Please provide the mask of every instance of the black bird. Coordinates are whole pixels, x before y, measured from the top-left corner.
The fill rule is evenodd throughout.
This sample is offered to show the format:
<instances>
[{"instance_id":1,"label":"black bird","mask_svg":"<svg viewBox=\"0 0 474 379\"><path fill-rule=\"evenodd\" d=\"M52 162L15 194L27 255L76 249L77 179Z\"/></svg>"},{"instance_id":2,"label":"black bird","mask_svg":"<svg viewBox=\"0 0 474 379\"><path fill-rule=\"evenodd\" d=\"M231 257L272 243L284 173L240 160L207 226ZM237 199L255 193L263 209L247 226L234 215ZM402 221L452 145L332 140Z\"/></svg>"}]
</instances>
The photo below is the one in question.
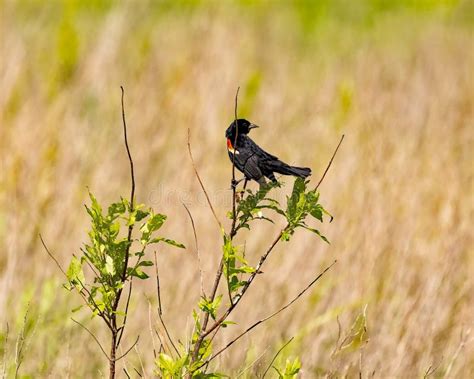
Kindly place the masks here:
<instances>
[{"instance_id":1,"label":"black bird","mask_svg":"<svg viewBox=\"0 0 474 379\"><path fill-rule=\"evenodd\" d=\"M237 129L235 119L226 130L227 146L229 158L233 162L235 153L235 167L245 175L245 184L252 179L256 181L261 185L266 183L265 176L273 182L277 182L274 173L289 175L305 178L311 175L311 169L307 168L291 166L281 161L275 156L268 153L258 146L248 135L251 129L259 127L244 119L237 119Z\"/></svg>"}]
</instances>

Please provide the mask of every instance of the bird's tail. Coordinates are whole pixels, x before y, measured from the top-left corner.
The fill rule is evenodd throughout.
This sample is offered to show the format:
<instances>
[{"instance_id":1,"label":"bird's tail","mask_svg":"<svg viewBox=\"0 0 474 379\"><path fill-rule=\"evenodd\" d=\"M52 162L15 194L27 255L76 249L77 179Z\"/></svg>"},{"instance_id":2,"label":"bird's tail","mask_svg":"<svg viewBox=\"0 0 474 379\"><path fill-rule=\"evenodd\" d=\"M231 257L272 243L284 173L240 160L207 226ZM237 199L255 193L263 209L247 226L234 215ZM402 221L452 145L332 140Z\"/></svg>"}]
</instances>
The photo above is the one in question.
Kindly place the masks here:
<instances>
[{"instance_id":1,"label":"bird's tail","mask_svg":"<svg viewBox=\"0 0 474 379\"><path fill-rule=\"evenodd\" d=\"M311 175L311 170L310 168L302 167L291 166L287 164L280 161L279 161L274 165L273 169L275 173L276 172L285 175L291 175L296 176L301 178L305 178Z\"/></svg>"}]
</instances>

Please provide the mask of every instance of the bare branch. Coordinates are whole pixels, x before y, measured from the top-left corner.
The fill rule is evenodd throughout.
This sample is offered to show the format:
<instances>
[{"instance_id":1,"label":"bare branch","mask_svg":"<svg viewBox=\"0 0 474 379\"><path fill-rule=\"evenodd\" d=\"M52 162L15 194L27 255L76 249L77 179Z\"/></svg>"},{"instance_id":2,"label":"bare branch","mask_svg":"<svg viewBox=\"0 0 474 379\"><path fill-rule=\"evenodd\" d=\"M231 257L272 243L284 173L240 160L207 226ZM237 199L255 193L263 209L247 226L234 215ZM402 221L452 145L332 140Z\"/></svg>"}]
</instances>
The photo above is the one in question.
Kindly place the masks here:
<instances>
[{"instance_id":1,"label":"bare branch","mask_svg":"<svg viewBox=\"0 0 474 379\"><path fill-rule=\"evenodd\" d=\"M156 280L157 286L156 284L157 289L158 305L158 315L161 323L168 339L174 349L176 353L179 357L181 356L172 338L164 321L162 314L162 308L160 291L159 270L158 272L157 258L156 251L154 251L155 274Z\"/></svg>"},{"instance_id":2,"label":"bare branch","mask_svg":"<svg viewBox=\"0 0 474 379\"><path fill-rule=\"evenodd\" d=\"M97 311L100 317L104 320L108 327L112 330L112 326L107 318L106 314L100 310L90 292L81 281L79 278L76 278L79 282L81 286L87 294L92 301L93 307L90 303L86 298L83 292L75 286L74 287L79 294L82 298L84 302L93 312ZM43 246L48 254L66 278L68 278L66 273L61 266L57 260L51 252L45 243L43 239L41 234L39 234L39 237Z\"/></svg>"},{"instance_id":3,"label":"bare branch","mask_svg":"<svg viewBox=\"0 0 474 379\"><path fill-rule=\"evenodd\" d=\"M130 214L134 211L135 184L134 165L128 143L127 128L124 105L124 89L121 85L121 90L122 94L121 98L122 114L123 128L125 145L130 165L131 186L130 201ZM124 269L122 273L122 281L124 282L126 278L129 258L129 253L132 241L133 223L128 227L127 244L125 255ZM117 309L120 300L122 289L120 289L117 295L116 301L113 309Z\"/></svg>"},{"instance_id":4,"label":"bare branch","mask_svg":"<svg viewBox=\"0 0 474 379\"><path fill-rule=\"evenodd\" d=\"M193 231L195 243L196 253L197 258L198 262L198 268L200 277L201 293L203 297L207 296L205 294L203 282L203 274L200 257L199 247L197 234L193 217L190 211L186 205L186 204L182 203L183 207L185 208L188 215L190 219Z\"/></svg>"},{"instance_id":5,"label":"bare branch","mask_svg":"<svg viewBox=\"0 0 474 379\"><path fill-rule=\"evenodd\" d=\"M160 289L159 270L158 272L157 258L156 249L154 252L155 273L156 283L157 292L158 308L158 314L161 315L162 315L161 293Z\"/></svg>"},{"instance_id":6,"label":"bare branch","mask_svg":"<svg viewBox=\"0 0 474 379\"><path fill-rule=\"evenodd\" d=\"M317 190L321 184L330 168L334 158L345 136L346 135L342 135L342 136L331 158L322 176L317 184L315 188L315 190Z\"/></svg>"},{"instance_id":7,"label":"bare branch","mask_svg":"<svg viewBox=\"0 0 474 379\"><path fill-rule=\"evenodd\" d=\"M232 224L230 234L231 241L236 234L236 222L237 218L236 209L236 196L235 173L235 155L234 153L232 163L232 180L231 184L232 192ZM209 320L209 314L204 312L201 334L196 342L192 357L192 361L196 360L201 346L204 339L214 329L219 325L214 324L212 330L206 331ZM222 257L218 268L209 300L212 302L215 298L222 274L224 266L224 258ZM238 135L237 113L238 103L238 96L240 88L238 86L235 97L234 120L236 127L236 134L234 140L234 145L235 147ZM192 156L189 141L189 128L188 130L188 148L193 164L194 170L203 189L207 198L207 194L205 191L196 169ZM221 229L222 233L225 233L221 223L217 220ZM229 292L229 298L232 306L232 298ZM215 216L215 213L208 199L209 204Z\"/></svg>"},{"instance_id":8,"label":"bare branch","mask_svg":"<svg viewBox=\"0 0 474 379\"><path fill-rule=\"evenodd\" d=\"M283 350L283 349L291 343L294 338L295 337L291 337L277 352L271 361L267 368L264 372L262 376L262 379L264 379L267 373L278 356Z\"/></svg>"},{"instance_id":9,"label":"bare branch","mask_svg":"<svg viewBox=\"0 0 474 379\"><path fill-rule=\"evenodd\" d=\"M314 279L288 303L284 306L279 309L268 316L256 322L235 338L228 343L228 344L213 355L206 361L206 363L211 361L231 346L242 337L251 331L252 329L274 317L289 307L294 303L306 292L330 269L332 268L337 261L335 261L327 267Z\"/></svg>"},{"instance_id":10,"label":"bare branch","mask_svg":"<svg viewBox=\"0 0 474 379\"><path fill-rule=\"evenodd\" d=\"M125 308L124 313L124 320L123 318L122 326L120 327L118 339L116 344L117 348L120 344L125 328L128 315L128 311L130 302L133 285L133 276L130 280L129 290L128 294Z\"/></svg>"},{"instance_id":11,"label":"bare branch","mask_svg":"<svg viewBox=\"0 0 474 379\"><path fill-rule=\"evenodd\" d=\"M135 189L134 165L129 146L128 142L127 129L125 113L124 106L124 90L123 86L121 86L121 90L122 94L121 98L122 114L123 128L125 145L128 157L130 164L131 186L130 203L131 209L133 209Z\"/></svg>"},{"instance_id":12,"label":"bare branch","mask_svg":"<svg viewBox=\"0 0 474 379\"><path fill-rule=\"evenodd\" d=\"M50 257L55 263L60 270L67 279L67 275L66 273L61 266L59 262L55 257L50 251L46 245L42 237L41 232L39 235L41 242L47 253Z\"/></svg>"},{"instance_id":13,"label":"bare branch","mask_svg":"<svg viewBox=\"0 0 474 379\"><path fill-rule=\"evenodd\" d=\"M71 318L72 321L80 326L88 332L98 345L105 356L110 363L111 359L108 355L98 339L87 327L78 321L73 318Z\"/></svg>"},{"instance_id":14,"label":"bare branch","mask_svg":"<svg viewBox=\"0 0 474 379\"><path fill-rule=\"evenodd\" d=\"M126 350L126 352L117 358L116 357L116 361L118 361L123 358L136 346L139 341L140 336L137 336L137 338L134 343L130 348Z\"/></svg>"},{"instance_id":15,"label":"bare branch","mask_svg":"<svg viewBox=\"0 0 474 379\"><path fill-rule=\"evenodd\" d=\"M196 167L192 153L190 141L190 129L188 129L188 138L187 143L188 147L188 151L192 164L195 174L204 193L208 204L219 227L222 233L224 231L222 224L217 216L217 214L211 202L208 194L201 179Z\"/></svg>"},{"instance_id":16,"label":"bare branch","mask_svg":"<svg viewBox=\"0 0 474 379\"><path fill-rule=\"evenodd\" d=\"M261 272L261 268L264 263L269 255L280 240L282 235L286 228L284 228L278 235L274 240L271 245L267 250L261 257L259 262L255 270L251 275L242 289L239 294L236 295L233 302L226 311L207 331L203 332L202 336L203 339L222 324L222 323L229 315L238 304L243 296L246 292L250 286L257 274Z\"/></svg>"},{"instance_id":17,"label":"bare branch","mask_svg":"<svg viewBox=\"0 0 474 379\"><path fill-rule=\"evenodd\" d=\"M236 232L235 228L236 224L237 217L236 212L236 195L235 172L235 157L237 153L236 146L239 133L239 129L237 119L238 98L240 87L240 85L237 89L235 97L234 118L235 125L236 129L236 133L233 141L234 151L232 162L232 181L231 185L233 197L232 208L232 223L230 235L231 239L233 238Z\"/></svg>"}]
</instances>

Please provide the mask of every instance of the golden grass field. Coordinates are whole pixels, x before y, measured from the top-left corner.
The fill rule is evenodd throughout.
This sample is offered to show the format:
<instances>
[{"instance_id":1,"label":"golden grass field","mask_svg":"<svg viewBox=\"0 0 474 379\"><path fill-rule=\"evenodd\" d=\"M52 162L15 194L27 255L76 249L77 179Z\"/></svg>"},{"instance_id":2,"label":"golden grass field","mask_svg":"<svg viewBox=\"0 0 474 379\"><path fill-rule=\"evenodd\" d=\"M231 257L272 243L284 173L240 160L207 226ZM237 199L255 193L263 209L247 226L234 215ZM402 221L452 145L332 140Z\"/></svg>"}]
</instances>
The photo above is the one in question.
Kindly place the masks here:
<instances>
[{"instance_id":1,"label":"golden grass field","mask_svg":"<svg viewBox=\"0 0 474 379\"><path fill-rule=\"evenodd\" d=\"M186 244L186 251L163 247L158 250L165 318L174 337L186 342L192 330L191 312L199 298L199 273L191 224L181 201L187 204L195 219L206 288L210 288L221 253L221 238L188 159L186 140L189 127L196 164L221 220L229 227L231 165L227 156L223 132L233 118L235 90L240 86L239 115L262 126L251 134L260 145L289 163L313 167L313 183L317 183L342 133L346 138L321 188L321 201L336 219L321 226L331 245L299 230L288 244L280 243L245 300L231 318L239 324L228 327L214 345L221 346L253 322L285 304L333 260L339 261L320 282L291 308L256 329L215 361L213 367L234 377L255 361L240 377L257 377L288 338L295 337L275 363L299 356L303 366L300 378L382 378L474 378L474 246L473 219L474 75L473 3L469 1L297 1L199 1L161 2L139 1L0 1L0 29L0 373L13 378L20 360L19 378L89 378L106 376L106 362L90 336L69 319L73 316L95 331L104 342L107 337L100 321L83 312L71 313L81 299L61 288L64 278L41 246L39 232L64 267L86 239L89 220L82 204L88 203L88 187L104 204L129 195L129 170L122 134L119 85L124 85L130 144L136 167L137 199L168 215L163 233ZM152 377L154 348L159 344L151 330L157 324L155 282L149 280L135 287L124 348L140 336L139 344L118 367ZM252 265L279 231L281 221L274 225L261 223L238 236ZM361 345L337 350L339 343L365 308L367 332ZM273 190L273 196L283 200L294 179L284 178L285 188ZM24 341L21 357L16 360L18 341Z\"/></svg>"}]
</instances>

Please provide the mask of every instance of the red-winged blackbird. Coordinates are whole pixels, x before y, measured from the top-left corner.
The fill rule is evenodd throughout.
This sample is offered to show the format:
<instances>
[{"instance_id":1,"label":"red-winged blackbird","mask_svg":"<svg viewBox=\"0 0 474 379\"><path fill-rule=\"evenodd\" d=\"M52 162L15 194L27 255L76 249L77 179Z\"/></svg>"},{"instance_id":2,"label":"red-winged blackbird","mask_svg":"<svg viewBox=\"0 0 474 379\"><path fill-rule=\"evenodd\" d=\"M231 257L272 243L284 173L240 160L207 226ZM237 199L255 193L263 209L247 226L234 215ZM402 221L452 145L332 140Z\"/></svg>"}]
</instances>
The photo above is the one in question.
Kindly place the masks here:
<instances>
[{"instance_id":1,"label":"red-winged blackbird","mask_svg":"<svg viewBox=\"0 0 474 379\"><path fill-rule=\"evenodd\" d=\"M273 182L277 182L274 173L286 175L293 175L298 177L305 178L311 175L311 169L299 167L291 166L281 161L276 157L266 152L255 143L248 135L251 129L259 127L244 119L237 119L238 130L236 130L236 121L232 122L226 131L227 145L229 158L233 163L235 154L235 167L245 175L245 181L253 179L261 185L266 183L264 176Z\"/></svg>"}]
</instances>

